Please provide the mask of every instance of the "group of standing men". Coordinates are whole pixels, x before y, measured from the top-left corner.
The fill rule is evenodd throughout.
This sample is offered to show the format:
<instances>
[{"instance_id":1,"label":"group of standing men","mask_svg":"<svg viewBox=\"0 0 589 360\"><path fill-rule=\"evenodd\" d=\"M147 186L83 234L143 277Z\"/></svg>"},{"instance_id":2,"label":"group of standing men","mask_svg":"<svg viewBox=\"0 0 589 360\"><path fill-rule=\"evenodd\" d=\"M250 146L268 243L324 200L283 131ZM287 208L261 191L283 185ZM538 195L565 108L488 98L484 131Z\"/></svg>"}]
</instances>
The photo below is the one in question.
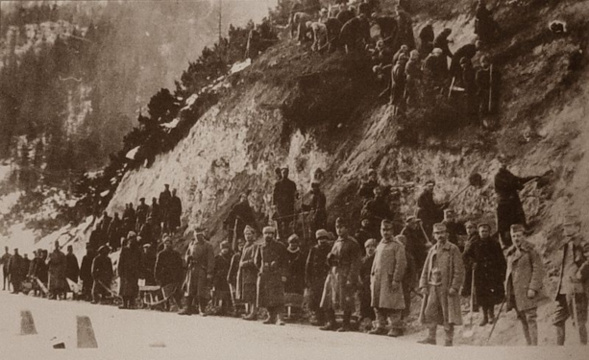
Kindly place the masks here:
<instances>
[{"instance_id":1,"label":"group of standing men","mask_svg":"<svg viewBox=\"0 0 589 360\"><path fill-rule=\"evenodd\" d=\"M151 244L155 247L163 234L173 234L181 226L182 204L181 200L177 195L176 189L170 191L168 184L165 184L165 188L159 195L159 199L153 196L151 206L145 204L145 198L141 198L136 210L131 202L127 204L121 218L116 211L113 218L105 211L102 218L93 231L90 238L90 245L97 250L100 246L108 244L111 249L115 250L121 247L121 241L132 231L139 235L140 245Z\"/></svg>"}]
</instances>

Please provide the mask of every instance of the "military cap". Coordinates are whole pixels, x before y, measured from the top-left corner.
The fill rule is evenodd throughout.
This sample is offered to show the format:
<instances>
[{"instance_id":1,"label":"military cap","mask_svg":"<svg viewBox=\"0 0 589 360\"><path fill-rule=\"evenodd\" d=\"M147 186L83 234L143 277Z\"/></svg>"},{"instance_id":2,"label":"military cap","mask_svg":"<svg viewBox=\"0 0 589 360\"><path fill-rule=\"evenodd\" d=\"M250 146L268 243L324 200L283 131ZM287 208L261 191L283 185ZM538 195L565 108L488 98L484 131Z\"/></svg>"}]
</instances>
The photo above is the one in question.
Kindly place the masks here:
<instances>
[{"instance_id":1,"label":"military cap","mask_svg":"<svg viewBox=\"0 0 589 360\"><path fill-rule=\"evenodd\" d=\"M376 170L372 168L371 167L368 171L368 174L371 174L376 173Z\"/></svg>"},{"instance_id":2,"label":"military cap","mask_svg":"<svg viewBox=\"0 0 589 360\"><path fill-rule=\"evenodd\" d=\"M478 224L478 228L486 227L487 228L490 230L491 230L491 225L487 222L482 222Z\"/></svg>"},{"instance_id":3,"label":"military cap","mask_svg":"<svg viewBox=\"0 0 589 360\"><path fill-rule=\"evenodd\" d=\"M446 214L453 214L455 213L454 209L451 208L447 208L443 210L443 213Z\"/></svg>"},{"instance_id":4,"label":"military cap","mask_svg":"<svg viewBox=\"0 0 589 360\"><path fill-rule=\"evenodd\" d=\"M324 229L320 229L316 231L315 236L317 240L324 239L329 239L329 233Z\"/></svg>"},{"instance_id":5,"label":"military cap","mask_svg":"<svg viewBox=\"0 0 589 360\"><path fill-rule=\"evenodd\" d=\"M276 229L272 226L265 226L263 229L263 233L267 232L271 232L276 233Z\"/></svg>"},{"instance_id":6,"label":"military cap","mask_svg":"<svg viewBox=\"0 0 589 360\"><path fill-rule=\"evenodd\" d=\"M138 200L142 201L145 201L145 198L143 197Z\"/></svg>"},{"instance_id":7,"label":"military cap","mask_svg":"<svg viewBox=\"0 0 589 360\"><path fill-rule=\"evenodd\" d=\"M136 232L132 231L129 231L127 236L128 238L135 237L137 236Z\"/></svg>"},{"instance_id":8,"label":"military cap","mask_svg":"<svg viewBox=\"0 0 589 360\"><path fill-rule=\"evenodd\" d=\"M225 240L220 243L220 248L225 248L229 249L230 247L230 243L226 240Z\"/></svg>"},{"instance_id":9,"label":"military cap","mask_svg":"<svg viewBox=\"0 0 589 360\"><path fill-rule=\"evenodd\" d=\"M437 55L441 55L443 54L443 50L439 48L435 48L432 50L432 54Z\"/></svg>"},{"instance_id":10,"label":"military cap","mask_svg":"<svg viewBox=\"0 0 589 360\"><path fill-rule=\"evenodd\" d=\"M338 217L335 222L335 225L338 226L338 225L341 226L347 226L347 224L345 220L341 217Z\"/></svg>"},{"instance_id":11,"label":"military cap","mask_svg":"<svg viewBox=\"0 0 589 360\"><path fill-rule=\"evenodd\" d=\"M520 232L524 232L525 230L524 226L520 224L514 224L510 226L510 231L513 233Z\"/></svg>"},{"instance_id":12,"label":"military cap","mask_svg":"<svg viewBox=\"0 0 589 360\"><path fill-rule=\"evenodd\" d=\"M371 238L372 239L368 239L364 244L364 246L365 248L372 245L376 246L377 245L377 241L375 239Z\"/></svg>"},{"instance_id":13,"label":"military cap","mask_svg":"<svg viewBox=\"0 0 589 360\"><path fill-rule=\"evenodd\" d=\"M293 234L289 236L287 241L288 243L295 242L300 242L299 236L297 234Z\"/></svg>"},{"instance_id":14,"label":"military cap","mask_svg":"<svg viewBox=\"0 0 589 360\"><path fill-rule=\"evenodd\" d=\"M149 244L145 244L144 243L143 248L150 248L151 246L151 244L147 243Z\"/></svg>"},{"instance_id":15,"label":"military cap","mask_svg":"<svg viewBox=\"0 0 589 360\"><path fill-rule=\"evenodd\" d=\"M460 61L460 65L465 65L471 62L470 61L467 57L461 57Z\"/></svg>"},{"instance_id":16,"label":"military cap","mask_svg":"<svg viewBox=\"0 0 589 360\"><path fill-rule=\"evenodd\" d=\"M250 232L254 233L255 232L254 228L249 225L246 225L244 229L244 234L249 231Z\"/></svg>"},{"instance_id":17,"label":"military cap","mask_svg":"<svg viewBox=\"0 0 589 360\"><path fill-rule=\"evenodd\" d=\"M433 225L433 231L447 231L447 227L446 224L442 223L437 223Z\"/></svg>"},{"instance_id":18,"label":"military cap","mask_svg":"<svg viewBox=\"0 0 589 360\"><path fill-rule=\"evenodd\" d=\"M103 245L97 250L102 253L102 252L107 251L107 252L111 250L110 249L109 246L105 245Z\"/></svg>"},{"instance_id":19,"label":"military cap","mask_svg":"<svg viewBox=\"0 0 589 360\"><path fill-rule=\"evenodd\" d=\"M477 227L477 225L474 221L470 220L466 221L464 224L464 226L467 227L470 225L475 226L473 227Z\"/></svg>"},{"instance_id":20,"label":"military cap","mask_svg":"<svg viewBox=\"0 0 589 360\"><path fill-rule=\"evenodd\" d=\"M431 179L428 179L425 183L425 185L431 184L434 185L436 184L435 180Z\"/></svg>"},{"instance_id":21,"label":"military cap","mask_svg":"<svg viewBox=\"0 0 589 360\"><path fill-rule=\"evenodd\" d=\"M391 226L391 227L393 226L393 222L391 220L387 219L383 219L381 222L381 227L387 226Z\"/></svg>"}]
</instances>

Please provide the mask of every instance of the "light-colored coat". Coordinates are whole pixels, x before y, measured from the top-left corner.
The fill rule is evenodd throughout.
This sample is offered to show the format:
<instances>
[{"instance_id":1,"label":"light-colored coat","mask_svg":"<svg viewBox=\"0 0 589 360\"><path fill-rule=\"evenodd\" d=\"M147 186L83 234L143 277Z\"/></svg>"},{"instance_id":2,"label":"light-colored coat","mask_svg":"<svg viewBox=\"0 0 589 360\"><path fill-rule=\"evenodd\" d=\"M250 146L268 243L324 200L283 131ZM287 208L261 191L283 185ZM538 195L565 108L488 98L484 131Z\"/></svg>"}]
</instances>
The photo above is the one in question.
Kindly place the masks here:
<instances>
[{"instance_id":1,"label":"light-colored coat","mask_svg":"<svg viewBox=\"0 0 589 360\"><path fill-rule=\"evenodd\" d=\"M420 279L419 288L429 288L429 279L434 263L434 258L437 258L437 265L441 273L441 285L439 285L441 292L447 299L447 301L441 301L444 317L444 322L458 325L462 325L462 318L459 291L464 281L465 273L463 261L460 251L457 246L447 241L443 246L438 243L429 250ZM420 318L421 322L426 323L430 322L425 318L426 308L422 306L422 310L420 313ZM452 296L447 293L451 288L456 290L457 294ZM425 301L429 300L427 296L423 300Z\"/></svg>"},{"instance_id":2,"label":"light-colored coat","mask_svg":"<svg viewBox=\"0 0 589 360\"><path fill-rule=\"evenodd\" d=\"M202 298L209 298L209 293L207 275L212 277L214 270L214 255L212 245L205 241L202 242L192 241L189 245L185 255L185 259L187 264L187 270L185 283L187 295L192 297L196 296Z\"/></svg>"},{"instance_id":3,"label":"light-colored coat","mask_svg":"<svg viewBox=\"0 0 589 360\"><path fill-rule=\"evenodd\" d=\"M538 307L538 303L543 297L542 291L544 271L543 264L539 255L532 244L523 241L519 252L514 245L513 245L505 251L507 263L507 268L505 284L507 304L507 312L515 307L519 311L523 311ZM531 299L527 297L527 290L532 290L536 291L536 296ZM515 299L515 304L510 300L513 295Z\"/></svg>"},{"instance_id":4,"label":"light-colored coat","mask_svg":"<svg viewBox=\"0 0 589 360\"><path fill-rule=\"evenodd\" d=\"M404 245L396 241L386 242L383 239L377 247L371 273L370 287L371 291L371 306L377 308L383 308L401 310L405 308L405 304L403 292L401 284L404 276L407 264ZM393 289L392 284L395 281L398 285L397 289Z\"/></svg>"}]
</instances>

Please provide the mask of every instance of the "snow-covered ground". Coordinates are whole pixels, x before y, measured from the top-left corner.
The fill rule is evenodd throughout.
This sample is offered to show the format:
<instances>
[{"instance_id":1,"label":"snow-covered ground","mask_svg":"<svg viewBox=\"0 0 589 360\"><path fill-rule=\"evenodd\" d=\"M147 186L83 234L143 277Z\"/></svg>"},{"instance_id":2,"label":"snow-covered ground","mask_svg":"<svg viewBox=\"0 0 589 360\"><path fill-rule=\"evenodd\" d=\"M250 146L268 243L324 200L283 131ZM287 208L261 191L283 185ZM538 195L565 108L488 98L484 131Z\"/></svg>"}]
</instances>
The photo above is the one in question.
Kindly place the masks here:
<instances>
[{"instance_id":1,"label":"snow-covered ground","mask_svg":"<svg viewBox=\"0 0 589 360\"><path fill-rule=\"evenodd\" d=\"M573 346L560 347L552 346L529 347L517 346L494 346L490 347L458 346L451 348L416 344L414 338L391 339L385 336L372 336L353 332L347 333L323 332L309 326L288 324L284 326L264 325L259 322L247 322L236 318L206 317L195 316L187 317L153 311L123 311L111 306L100 306L82 302L64 301L52 301L21 295L12 295L0 291L0 353L2 359L45 359L49 358L70 359L186 359L191 358L214 359L370 359L429 359L444 360L475 359L479 360L516 359L563 359L574 360L587 358L587 347ZM76 349L76 316L90 316L98 344L98 349ZM20 335L20 311L26 309L32 312L38 335ZM65 342L66 350L53 350L52 345L57 342Z\"/></svg>"}]
</instances>

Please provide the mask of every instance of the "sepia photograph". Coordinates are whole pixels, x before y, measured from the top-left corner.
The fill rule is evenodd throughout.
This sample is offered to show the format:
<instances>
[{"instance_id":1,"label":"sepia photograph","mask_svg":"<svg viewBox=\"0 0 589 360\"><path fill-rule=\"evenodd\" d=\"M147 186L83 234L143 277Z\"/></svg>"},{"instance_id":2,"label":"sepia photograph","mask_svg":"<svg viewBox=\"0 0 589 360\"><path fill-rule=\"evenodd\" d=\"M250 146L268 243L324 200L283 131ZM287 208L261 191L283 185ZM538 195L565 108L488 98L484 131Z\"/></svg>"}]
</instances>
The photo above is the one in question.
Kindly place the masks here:
<instances>
[{"instance_id":1,"label":"sepia photograph","mask_svg":"<svg viewBox=\"0 0 589 360\"><path fill-rule=\"evenodd\" d=\"M406 359L411 360L589 360L587 325L589 294L589 0L0 0L0 360L40 359L159 360L169 359L252 360Z\"/></svg>"}]
</instances>

